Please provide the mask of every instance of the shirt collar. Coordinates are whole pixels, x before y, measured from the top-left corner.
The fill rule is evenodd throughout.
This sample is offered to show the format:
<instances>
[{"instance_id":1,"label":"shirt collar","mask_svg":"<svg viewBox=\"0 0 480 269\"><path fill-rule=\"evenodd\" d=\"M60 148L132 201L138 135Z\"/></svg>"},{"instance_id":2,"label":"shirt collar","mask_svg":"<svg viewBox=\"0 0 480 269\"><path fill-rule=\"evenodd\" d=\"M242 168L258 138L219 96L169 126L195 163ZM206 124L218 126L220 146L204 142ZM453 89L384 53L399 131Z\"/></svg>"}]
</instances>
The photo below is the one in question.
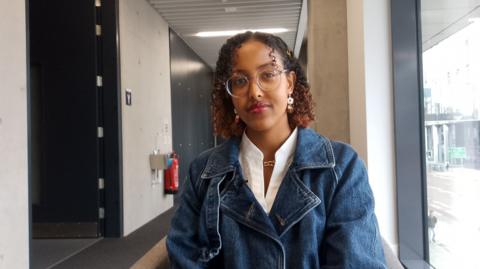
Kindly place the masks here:
<instances>
[{"instance_id":1,"label":"shirt collar","mask_svg":"<svg viewBox=\"0 0 480 269\"><path fill-rule=\"evenodd\" d=\"M295 170L322 168L331 167L335 166L335 161L332 146L328 139L318 134L314 131L308 128L298 127L297 142L292 165ZM208 159L207 163L201 177L204 178L211 178L235 170L235 168L238 163L238 159L241 140L241 137L237 136L229 139L224 143L213 149L211 154Z\"/></svg>"},{"instance_id":2,"label":"shirt collar","mask_svg":"<svg viewBox=\"0 0 480 269\"><path fill-rule=\"evenodd\" d=\"M296 144L297 138L297 127L292 132L287 139L275 153L275 161L278 162L286 163L288 159L292 158L295 151ZM264 156L260 149L250 140L244 131L240 145L240 152L248 159L261 162L264 161Z\"/></svg>"}]
</instances>

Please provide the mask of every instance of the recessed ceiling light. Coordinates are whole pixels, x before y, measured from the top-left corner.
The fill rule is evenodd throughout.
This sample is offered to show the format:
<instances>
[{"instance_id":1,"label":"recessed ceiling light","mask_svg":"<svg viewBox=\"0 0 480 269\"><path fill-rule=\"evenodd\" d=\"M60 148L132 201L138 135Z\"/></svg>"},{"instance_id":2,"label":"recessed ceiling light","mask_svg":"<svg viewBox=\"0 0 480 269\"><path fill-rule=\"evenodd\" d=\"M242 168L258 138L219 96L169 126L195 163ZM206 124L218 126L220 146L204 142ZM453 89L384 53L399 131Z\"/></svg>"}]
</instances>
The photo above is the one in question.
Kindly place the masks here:
<instances>
[{"instance_id":1,"label":"recessed ceiling light","mask_svg":"<svg viewBox=\"0 0 480 269\"><path fill-rule=\"evenodd\" d=\"M238 11L237 10L237 8L235 7L226 7L225 10L226 13L230 13Z\"/></svg>"},{"instance_id":2,"label":"recessed ceiling light","mask_svg":"<svg viewBox=\"0 0 480 269\"><path fill-rule=\"evenodd\" d=\"M218 31L210 31L200 32L196 34L195 35L195 36L200 37L214 37L227 36L231 36L248 31L257 32L263 32L275 34L273 33L279 33L288 32L288 29L284 28L266 28L264 29L248 29L238 30Z\"/></svg>"}]
</instances>

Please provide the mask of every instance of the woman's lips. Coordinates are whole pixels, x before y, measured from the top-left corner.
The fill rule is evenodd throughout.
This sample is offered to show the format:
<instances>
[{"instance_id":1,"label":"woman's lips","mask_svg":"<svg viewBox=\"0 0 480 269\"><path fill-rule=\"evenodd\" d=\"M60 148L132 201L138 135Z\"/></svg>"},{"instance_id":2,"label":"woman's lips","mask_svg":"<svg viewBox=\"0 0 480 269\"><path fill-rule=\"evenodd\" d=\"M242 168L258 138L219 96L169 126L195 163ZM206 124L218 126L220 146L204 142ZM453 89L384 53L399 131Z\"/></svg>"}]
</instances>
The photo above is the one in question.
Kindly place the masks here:
<instances>
[{"instance_id":1,"label":"woman's lips","mask_svg":"<svg viewBox=\"0 0 480 269\"><path fill-rule=\"evenodd\" d=\"M267 104L261 103L256 103L248 107L248 112L253 113L260 113L266 110L268 106Z\"/></svg>"}]
</instances>

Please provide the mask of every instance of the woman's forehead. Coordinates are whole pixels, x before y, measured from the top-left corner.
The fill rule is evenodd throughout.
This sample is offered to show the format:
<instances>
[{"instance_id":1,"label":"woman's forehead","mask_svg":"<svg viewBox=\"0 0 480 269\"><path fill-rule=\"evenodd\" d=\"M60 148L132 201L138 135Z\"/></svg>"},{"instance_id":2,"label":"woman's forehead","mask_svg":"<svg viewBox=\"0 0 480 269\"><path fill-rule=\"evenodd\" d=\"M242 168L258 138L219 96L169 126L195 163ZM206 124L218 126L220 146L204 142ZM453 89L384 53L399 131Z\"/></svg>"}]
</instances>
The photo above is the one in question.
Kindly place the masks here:
<instances>
[{"instance_id":1,"label":"woman's forehead","mask_svg":"<svg viewBox=\"0 0 480 269\"><path fill-rule=\"evenodd\" d=\"M233 64L233 70L253 70L274 62L274 59L276 59L276 63L279 64L281 63L277 60L280 58L277 52L274 52L273 49L261 42L253 40L251 40L242 44L235 52Z\"/></svg>"}]
</instances>

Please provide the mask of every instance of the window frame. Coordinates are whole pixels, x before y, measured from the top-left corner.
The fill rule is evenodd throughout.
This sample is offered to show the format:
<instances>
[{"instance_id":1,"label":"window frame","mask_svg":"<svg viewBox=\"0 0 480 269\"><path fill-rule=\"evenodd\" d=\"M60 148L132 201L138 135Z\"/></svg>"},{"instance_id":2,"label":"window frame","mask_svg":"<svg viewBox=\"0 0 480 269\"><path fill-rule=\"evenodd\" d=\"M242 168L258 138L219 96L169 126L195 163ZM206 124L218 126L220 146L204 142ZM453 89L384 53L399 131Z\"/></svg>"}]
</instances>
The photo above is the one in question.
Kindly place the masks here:
<instances>
[{"instance_id":1,"label":"window frame","mask_svg":"<svg viewBox=\"0 0 480 269\"><path fill-rule=\"evenodd\" d=\"M427 219L427 191L426 184L424 112L423 95L421 26L421 0L391 0L391 22L392 54L393 87L394 95L394 124L395 144L398 229L399 257L402 263L408 268L432 268L429 264L429 253Z\"/></svg>"}]
</instances>

